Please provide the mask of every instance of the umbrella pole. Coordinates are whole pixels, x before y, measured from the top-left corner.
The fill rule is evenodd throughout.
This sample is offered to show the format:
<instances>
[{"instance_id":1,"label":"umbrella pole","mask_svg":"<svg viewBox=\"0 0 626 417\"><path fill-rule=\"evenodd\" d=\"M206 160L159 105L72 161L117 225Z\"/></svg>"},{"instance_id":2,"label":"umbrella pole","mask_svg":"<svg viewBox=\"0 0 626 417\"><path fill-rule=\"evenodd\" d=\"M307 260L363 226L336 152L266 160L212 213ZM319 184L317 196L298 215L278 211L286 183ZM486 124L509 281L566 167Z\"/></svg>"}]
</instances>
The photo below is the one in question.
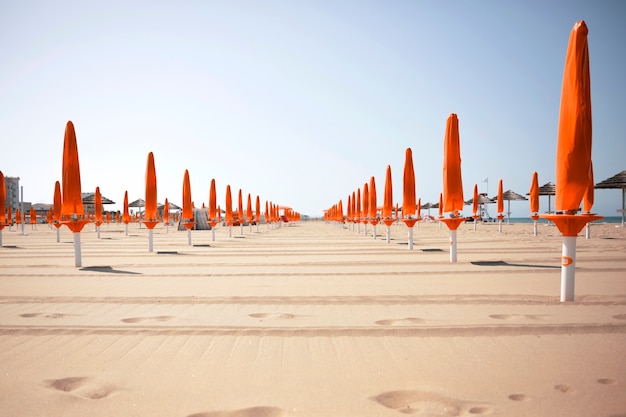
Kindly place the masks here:
<instances>
[{"instance_id":1,"label":"umbrella pole","mask_svg":"<svg viewBox=\"0 0 626 417\"><path fill-rule=\"evenodd\" d=\"M386 243L390 243L390 235L391 229L390 231L390 226L387 226L386 237Z\"/></svg>"},{"instance_id":2,"label":"umbrella pole","mask_svg":"<svg viewBox=\"0 0 626 417\"><path fill-rule=\"evenodd\" d=\"M585 229L585 237L586 239L590 239L590 223L587 223Z\"/></svg>"},{"instance_id":3,"label":"umbrella pole","mask_svg":"<svg viewBox=\"0 0 626 417\"><path fill-rule=\"evenodd\" d=\"M450 230L450 262L452 263L457 262L457 231L455 230Z\"/></svg>"},{"instance_id":4,"label":"umbrella pole","mask_svg":"<svg viewBox=\"0 0 626 417\"><path fill-rule=\"evenodd\" d=\"M128 236L128 223L126 223L125 226L125 236Z\"/></svg>"},{"instance_id":5,"label":"umbrella pole","mask_svg":"<svg viewBox=\"0 0 626 417\"><path fill-rule=\"evenodd\" d=\"M560 300L561 302L570 301L574 301L575 270L576 250L576 236L563 236L562 253L561 280L561 293Z\"/></svg>"},{"instance_id":6,"label":"umbrella pole","mask_svg":"<svg viewBox=\"0 0 626 417\"><path fill-rule=\"evenodd\" d=\"M413 250L413 229L414 228L410 227L408 229L408 248L409 250Z\"/></svg>"},{"instance_id":7,"label":"umbrella pole","mask_svg":"<svg viewBox=\"0 0 626 417\"><path fill-rule=\"evenodd\" d=\"M376 237L376 225L373 225L373 238L375 241Z\"/></svg>"},{"instance_id":8,"label":"umbrella pole","mask_svg":"<svg viewBox=\"0 0 626 417\"><path fill-rule=\"evenodd\" d=\"M191 229L188 229L187 238L188 236L188 245L191 246L192 244L191 233Z\"/></svg>"},{"instance_id":9,"label":"umbrella pole","mask_svg":"<svg viewBox=\"0 0 626 417\"><path fill-rule=\"evenodd\" d=\"M229 237L232 237L232 226L229 226Z\"/></svg>"},{"instance_id":10,"label":"umbrella pole","mask_svg":"<svg viewBox=\"0 0 626 417\"><path fill-rule=\"evenodd\" d=\"M100 235L100 226L97 226L97 237L99 240L101 236Z\"/></svg>"},{"instance_id":11,"label":"umbrella pole","mask_svg":"<svg viewBox=\"0 0 626 417\"><path fill-rule=\"evenodd\" d=\"M60 241L60 228L56 228L56 236L57 240L56 240L58 244Z\"/></svg>"},{"instance_id":12,"label":"umbrella pole","mask_svg":"<svg viewBox=\"0 0 626 417\"><path fill-rule=\"evenodd\" d=\"M149 252L153 252L153 231L152 229L148 229L148 248Z\"/></svg>"},{"instance_id":13,"label":"umbrella pole","mask_svg":"<svg viewBox=\"0 0 626 417\"><path fill-rule=\"evenodd\" d=\"M215 241L215 227L212 227L212 241Z\"/></svg>"},{"instance_id":14,"label":"umbrella pole","mask_svg":"<svg viewBox=\"0 0 626 417\"><path fill-rule=\"evenodd\" d=\"M478 221L475 217L474 221L473 230L476 231L477 229L477 223Z\"/></svg>"},{"instance_id":15,"label":"umbrella pole","mask_svg":"<svg viewBox=\"0 0 626 417\"><path fill-rule=\"evenodd\" d=\"M81 267L82 265L81 249L81 245L80 232L75 232L73 233L74 237L74 246L75 262L75 266L77 267Z\"/></svg>"},{"instance_id":16,"label":"umbrella pole","mask_svg":"<svg viewBox=\"0 0 626 417\"><path fill-rule=\"evenodd\" d=\"M502 220L498 220L498 229L499 233L502 233L502 222L503 224Z\"/></svg>"},{"instance_id":17,"label":"umbrella pole","mask_svg":"<svg viewBox=\"0 0 626 417\"><path fill-rule=\"evenodd\" d=\"M536 236L538 235L537 226L538 222L535 220L534 219L533 226L533 235Z\"/></svg>"}]
</instances>

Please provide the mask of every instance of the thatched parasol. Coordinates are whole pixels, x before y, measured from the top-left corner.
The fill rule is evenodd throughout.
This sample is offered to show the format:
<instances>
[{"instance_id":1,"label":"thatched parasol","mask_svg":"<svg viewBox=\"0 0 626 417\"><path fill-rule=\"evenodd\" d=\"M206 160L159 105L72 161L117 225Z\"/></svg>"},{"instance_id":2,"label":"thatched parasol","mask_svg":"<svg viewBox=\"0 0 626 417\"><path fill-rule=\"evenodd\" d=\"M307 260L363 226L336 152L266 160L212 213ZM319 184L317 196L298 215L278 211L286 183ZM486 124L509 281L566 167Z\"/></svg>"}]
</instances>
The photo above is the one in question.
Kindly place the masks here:
<instances>
[{"instance_id":1,"label":"thatched parasol","mask_svg":"<svg viewBox=\"0 0 626 417\"><path fill-rule=\"evenodd\" d=\"M510 213L511 215L510 207L510 203L512 200L515 201L527 201L527 198L511 190L508 190L503 193L503 200L507 201L507 223L510 223Z\"/></svg>"},{"instance_id":2,"label":"thatched parasol","mask_svg":"<svg viewBox=\"0 0 626 417\"><path fill-rule=\"evenodd\" d=\"M595 187L597 189L622 189L622 209L617 211L622 213L622 225L623 227L625 222L626 206L626 170L625 170L617 174L596 184Z\"/></svg>"},{"instance_id":3,"label":"thatched parasol","mask_svg":"<svg viewBox=\"0 0 626 417\"><path fill-rule=\"evenodd\" d=\"M540 189L539 190L539 195L541 196L543 195L548 196L548 209L547 213L551 213L551 196L554 196L556 193L556 189L555 184L551 183L553 182L549 182L538 188Z\"/></svg>"}]
</instances>

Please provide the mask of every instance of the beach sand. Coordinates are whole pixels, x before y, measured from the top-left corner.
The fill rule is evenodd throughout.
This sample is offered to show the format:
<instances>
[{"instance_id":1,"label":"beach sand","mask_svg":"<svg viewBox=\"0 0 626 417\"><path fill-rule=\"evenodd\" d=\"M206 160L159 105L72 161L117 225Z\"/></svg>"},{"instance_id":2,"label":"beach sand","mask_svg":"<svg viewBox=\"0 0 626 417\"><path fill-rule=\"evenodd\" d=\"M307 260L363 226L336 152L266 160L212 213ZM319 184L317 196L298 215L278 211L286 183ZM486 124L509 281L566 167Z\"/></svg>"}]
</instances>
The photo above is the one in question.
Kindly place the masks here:
<instances>
[{"instance_id":1,"label":"beach sand","mask_svg":"<svg viewBox=\"0 0 626 417\"><path fill-rule=\"evenodd\" d=\"M72 234L62 227L60 244L48 225L25 226L25 235L5 227L0 255L0 416L276 417L281 416L570 416L626 417L626 229L612 224L592 225L590 239L577 238L576 301L559 303L561 236L554 226L539 225L539 236L532 236L532 224L504 224L501 234L496 224L462 224L458 232L458 263L449 263L448 230L434 223L423 223L414 229L415 248L407 250L407 228L402 224L391 226L391 243L385 241L385 225L377 226L377 239L356 232L346 226L314 221L279 227L233 227L231 238L226 227L217 228L214 242L209 231L192 231L192 246L187 245L187 232L159 226L154 233L154 253L148 253L147 230L131 223L127 237L123 225L103 225L100 240L90 224L82 231L82 268L75 268Z\"/></svg>"}]
</instances>

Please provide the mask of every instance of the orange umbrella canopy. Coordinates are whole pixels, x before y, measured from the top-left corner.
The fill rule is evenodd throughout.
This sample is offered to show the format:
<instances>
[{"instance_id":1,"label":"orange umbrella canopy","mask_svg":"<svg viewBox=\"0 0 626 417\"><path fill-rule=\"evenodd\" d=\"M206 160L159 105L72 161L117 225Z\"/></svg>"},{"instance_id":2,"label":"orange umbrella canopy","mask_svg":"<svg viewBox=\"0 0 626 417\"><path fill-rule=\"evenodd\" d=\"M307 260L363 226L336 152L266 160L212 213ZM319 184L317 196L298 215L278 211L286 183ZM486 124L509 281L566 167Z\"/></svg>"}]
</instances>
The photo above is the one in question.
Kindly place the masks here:
<instances>
[{"instance_id":1,"label":"orange umbrella canopy","mask_svg":"<svg viewBox=\"0 0 626 417\"><path fill-rule=\"evenodd\" d=\"M54 210L53 215L53 219L56 221L60 221L62 216L62 203L61 190L61 186L59 181L55 181L55 188L53 202L53 206Z\"/></svg>"},{"instance_id":2,"label":"orange umbrella canopy","mask_svg":"<svg viewBox=\"0 0 626 417\"><path fill-rule=\"evenodd\" d=\"M68 121L66 125L64 141L62 176L62 215L84 214L84 209L82 200L81 187L80 171L78 153L75 130L72 122Z\"/></svg>"},{"instance_id":3,"label":"orange umbrella canopy","mask_svg":"<svg viewBox=\"0 0 626 417\"><path fill-rule=\"evenodd\" d=\"M478 191L478 185L476 184L474 185L473 194L473 199L472 212L474 217L478 216L477 215L478 209L478 202L479 198Z\"/></svg>"},{"instance_id":4,"label":"orange umbrella canopy","mask_svg":"<svg viewBox=\"0 0 626 417\"><path fill-rule=\"evenodd\" d=\"M165 223L169 223L169 203L168 198L166 198L164 203L163 210L163 220Z\"/></svg>"},{"instance_id":5,"label":"orange umbrella canopy","mask_svg":"<svg viewBox=\"0 0 626 417\"><path fill-rule=\"evenodd\" d=\"M463 209L464 204L461 171L461 162L459 136L458 119L456 114L450 114L447 120L444 142L443 190L443 212L456 212Z\"/></svg>"},{"instance_id":6,"label":"orange umbrella canopy","mask_svg":"<svg viewBox=\"0 0 626 417\"><path fill-rule=\"evenodd\" d=\"M238 213L239 219L245 219L243 211L243 200L242 191L243 190L239 189L238 194Z\"/></svg>"},{"instance_id":7,"label":"orange umbrella canopy","mask_svg":"<svg viewBox=\"0 0 626 417\"><path fill-rule=\"evenodd\" d=\"M255 203L256 208L255 213L256 211L255 220L257 223L257 225L260 221L261 215L261 207L260 198L257 194Z\"/></svg>"},{"instance_id":8,"label":"orange umbrella canopy","mask_svg":"<svg viewBox=\"0 0 626 417\"><path fill-rule=\"evenodd\" d=\"M415 178L412 154L411 148L407 148L405 152L405 159L403 179L403 202L402 209L403 217L408 218L414 214L416 209L416 201Z\"/></svg>"},{"instance_id":9,"label":"orange umbrella canopy","mask_svg":"<svg viewBox=\"0 0 626 417\"><path fill-rule=\"evenodd\" d=\"M154 157L151 151L148 155L145 182L145 216L146 220L154 220L157 216L157 184L154 160Z\"/></svg>"},{"instance_id":10,"label":"orange umbrella canopy","mask_svg":"<svg viewBox=\"0 0 626 417\"><path fill-rule=\"evenodd\" d=\"M246 215L245 219L246 217L248 220L252 220L253 219L252 204L251 196L248 192L247 198Z\"/></svg>"},{"instance_id":11,"label":"orange umbrella canopy","mask_svg":"<svg viewBox=\"0 0 626 417\"><path fill-rule=\"evenodd\" d=\"M94 200L95 210L95 220L98 221L102 221L103 219L102 210L103 212L102 200L102 196L99 187L96 187Z\"/></svg>"},{"instance_id":12,"label":"orange umbrella canopy","mask_svg":"<svg viewBox=\"0 0 626 417\"><path fill-rule=\"evenodd\" d=\"M31 206L30 211L30 223L32 224L36 224L37 221L36 214L35 210L33 206Z\"/></svg>"},{"instance_id":13,"label":"orange umbrella canopy","mask_svg":"<svg viewBox=\"0 0 626 417\"><path fill-rule=\"evenodd\" d=\"M587 37L588 31L585 21L579 21L574 26L571 32L565 62L561 98L556 160L556 183L555 206L556 210L571 211L577 210L589 186L591 173L592 125L589 61Z\"/></svg>"},{"instance_id":14,"label":"orange umbrella canopy","mask_svg":"<svg viewBox=\"0 0 626 417\"><path fill-rule=\"evenodd\" d=\"M392 216L393 208L392 182L392 177L390 165L388 165L386 171L386 175L384 192L384 196L382 218L389 218Z\"/></svg>"},{"instance_id":15,"label":"orange umbrella canopy","mask_svg":"<svg viewBox=\"0 0 626 417\"><path fill-rule=\"evenodd\" d=\"M443 193L440 193L439 198L438 210L438 214L440 218L443 217L444 210L443 199Z\"/></svg>"},{"instance_id":16,"label":"orange umbrella canopy","mask_svg":"<svg viewBox=\"0 0 626 417\"><path fill-rule=\"evenodd\" d=\"M361 216L361 190L359 189L357 189L357 197L355 209L355 216L358 218L362 217Z\"/></svg>"},{"instance_id":17,"label":"orange umbrella canopy","mask_svg":"<svg viewBox=\"0 0 626 417\"><path fill-rule=\"evenodd\" d=\"M362 198L362 218L367 219L369 215L369 203L370 199L369 198L368 185L366 182L363 187Z\"/></svg>"},{"instance_id":18,"label":"orange umbrella canopy","mask_svg":"<svg viewBox=\"0 0 626 417\"><path fill-rule=\"evenodd\" d=\"M4 175L3 174L1 170L0 173L0 224L2 224L6 223L6 216L5 212L6 200L6 191Z\"/></svg>"},{"instance_id":19,"label":"orange umbrella canopy","mask_svg":"<svg viewBox=\"0 0 626 417\"><path fill-rule=\"evenodd\" d=\"M537 172L533 172L531 186L529 193L530 199L530 213L539 213L539 195L538 176Z\"/></svg>"},{"instance_id":20,"label":"orange umbrella canopy","mask_svg":"<svg viewBox=\"0 0 626 417\"><path fill-rule=\"evenodd\" d=\"M503 182L501 178L499 181L498 187L497 202L497 212L499 213L503 213L504 211L503 187Z\"/></svg>"},{"instance_id":21,"label":"orange umbrella canopy","mask_svg":"<svg viewBox=\"0 0 626 417\"><path fill-rule=\"evenodd\" d=\"M372 176L370 179L370 183L368 191L369 199L368 210L369 208L369 217L374 220L377 216L377 197L376 192L375 177Z\"/></svg>"},{"instance_id":22,"label":"orange umbrella canopy","mask_svg":"<svg viewBox=\"0 0 626 417\"><path fill-rule=\"evenodd\" d=\"M182 208L182 218L188 220L193 218L193 210L191 193L190 184L189 174L188 170L185 170L184 178L183 182L182 203L183 207Z\"/></svg>"},{"instance_id":23,"label":"orange umbrella canopy","mask_svg":"<svg viewBox=\"0 0 626 417\"><path fill-rule=\"evenodd\" d=\"M128 193L129 192L125 191L123 206L123 210L122 221L126 224L131 221L130 220L129 209L128 197Z\"/></svg>"},{"instance_id":24,"label":"orange umbrella canopy","mask_svg":"<svg viewBox=\"0 0 626 417\"><path fill-rule=\"evenodd\" d=\"M217 205L216 188L215 179L213 179L212 178L210 187L209 204L209 217L210 219L214 219L217 217L216 213L217 209Z\"/></svg>"},{"instance_id":25,"label":"orange umbrella canopy","mask_svg":"<svg viewBox=\"0 0 626 417\"><path fill-rule=\"evenodd\" d=\"M226 205L225 210L225 219L228 223L228 221L233 221L232 204L232 198L230 185L227 185L226 192L225 201Z\"/></svg>"}]
</instances>

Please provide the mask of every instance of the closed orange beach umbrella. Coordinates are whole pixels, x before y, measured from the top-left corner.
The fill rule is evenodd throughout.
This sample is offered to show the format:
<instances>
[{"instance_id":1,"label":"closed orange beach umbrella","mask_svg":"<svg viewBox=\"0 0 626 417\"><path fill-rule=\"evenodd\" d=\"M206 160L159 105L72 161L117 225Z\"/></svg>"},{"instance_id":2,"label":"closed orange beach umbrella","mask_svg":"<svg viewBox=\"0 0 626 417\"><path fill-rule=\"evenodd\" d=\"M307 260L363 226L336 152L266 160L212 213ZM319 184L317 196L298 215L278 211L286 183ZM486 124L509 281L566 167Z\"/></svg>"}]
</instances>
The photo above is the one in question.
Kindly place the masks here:
<instances>
[{"instance_id":1,"label":"closed orange beach umbrella","mask_svg":"<svg viewBox=\"0 0 626 417\"><path fill-rule=\"evenodd\" d=\"M386 169L386 174L384 192L384 197L382 215L383 219L392 218L393 208L393 200L392 181L392 177L391 168L389 164Z\"/></svg>"},{"instance_id":2,"label":"closed orange beach umbrella","mask_svg":"<svg viewBox=\"0 0 626 417\"><path fill-rule=\"evenodd\" d=\"M439 197L438 212L438 216L439 218L443 218L443 213L444 215L443 208L443 193L440 193Z\"/></svg>"},{"instance_id":3,"label":"closed orange beach umbrella","mask_svg":"<svg viewBox=\"0 0 626 417\"><path fill-rule=\"evenodd\" d=\"M81 187L80 170L75 130L72 122L68 121L66 125L64 142L63 157L62 182L62 215L75 216L84 214L84 209L82 200Z\"/></svg>"},{"instance_id":4,"label":"closed orange beach umbrella","mask_svg":"<svg viewBox=\"0 0 626 417\"><path fill-rule=\"evenodd\" d=\"M258 232L261 216L261 207L260 196L258 195L256 196L255 207L255 220L257 228L257 232Z\"/></svg>"},{"instance_id":5,"label":"closed orange beach umbrella","mask_svg":"<svg viewBox=\"0 0 626 417\"><path fill-rule=\"evenodd\" d=\"M574 212L579 209L581 201L588 189L591 170L592 132L592 120L588 45L587 38L588 30L584 21L579 21L574 26L571 32L566 56L561 98L556 160L556 177L555 206L556 210Z\"/></svg>"},{"instance_id":6,"label":"closed orange beach umbrella","mask_svg":"<svg viewBox=\"0 0 626 417\"><path fill-rule=\"evenodd\" d=\"M532 177L531 185L529 193L530 198L529 201L530 207L530 211L532 215L536 215L539 211L539 193L538 176L538 172L533 172Z\"/></svg>"},{"instance_id":7,"label":"closed orange beach umbrella","mask_svg":"<svg viewBox=\"0 0 626 417\"><path fill-rule=\"evenodd\" d=\"M497 203L497 213L499 213L499 217L504 211L503 189L503 183L502 179L500 179L498 184Z\"/></svg>"},{"instance_id":8,"label":"closed orange beach umbrella","mask_svg":"<svg viewBox=\"0 0 626 417\"><path fill-rule=\"evenodd\" d=\"M145 179L145 221L155 221L157 218L157 181L153 154L151 151L148 155Z\"/></svg>"},{"instance_id":9,"label":"closed orange beach umbrella","mask_svg":"<svg viewBox=\"0 0 626 417\"><path fill-rule=\"evenodd\" d=\"M227 185L226 191L225 202L226 205L225 210L225 220L229 226L232 226L233 221L232 204L232 198L230 185Z\"/></svg>"},{"instance_id":10,"label":"closed orange beach umbrella","mask_svg":"<svg viewBox=\"0 0 626 417\"><path fill-rule=\"evenodd\" d=\"M363 223L367 225L368 221L369 211L369 198L368 185L366 182L363 187L362 196L362 212L361 216Z\"/></svg>"},{"instance_id":11,"label":"closed orange beach umbrella","mask_svg":"<svg viewBox=\"0 0 626 417\"><path fill-rule=\"evenodd\" d=\"M169 210L170 210L168 198L166 198L164 203L163 210L163 222L167 225L169 225Z\"/></svg>"},{"instance_id":12,"label":"closed orange beach umbrella","mask_svg":"<svg viewBox=\"0 0 626 417\"><path fill-rule=\"evenodd\" d=\"M213 179L212 178L210 187L209 204L209 218L211 221L215 221L217 217L217 203L216 188L215 179Z\"/></svg>"},{"instance_id":13,"label":"closed orange beach umbrella","mask_svg":"<svg viewBox=\"0 0 626 417\"><path fill-rule=\"evenodd\" d=\"M360 188L356 190L357 196L357 197L355 209L355 215L357 223L359 223L359 231L360 233L360 229L361 213L361 192Z\"/></svg>"},{"instance_id":14,"label":"closed orange beach umbrella","mask_svg":"<svg viewBox=\"0 0 626 417\"><path fill-rule=\"evenodd\" d=\"M374 225L378 223L377 214L377 197L375 179L373 175L370 180L368 192L369 198L368 208L370 223Z\"/></svg>"},{"instance_id":15,"label":"closed orange beach umbrella","mask_svg":"<svg viewBox=\"0 0 626 417\"><path fill-rule=\"evenodd\" d=\"M128 198L128 191L125 191L123 205L123 210L122 219L123 223L128 224L130 221L129 207Z\"/></svg>"},{"instance_id":16,"label":"closed orange beach umbrella","mask_svg":"<svg viewBox=\"0 0 626 417\"><path fill-rule=\"evenodd\" d=\"M182 202L182 216L183 220L193 220L193 211L190 184L189 174L188 170L185 170L183 183Z\"/></svg>"},{"instance_id":17,"label":"closed orange beach umbrella","mask_svg":"<svg viewBox=\"0 0 626 417\"><path fill-rule=\"evenodd\" d=\"M478 186L476 183L474 186L473 192L473 196L472 213L475 219L479 216L477 215L478 211L479 199Z\"/></svg>"},{"instance_id":18,"label":"closed orange beach umbrella","mask_svg":"<svg viewBox=\"0 0 626 417\"><path fill-rule=\"evenodd\" d=\"M443 212L450 212L456 215L458 211L462 210L464 206L461 170L461 164L458 121L457 115L453 113L449 115L446 124L446 129L444 141L444 155L443 178L443 204L444 202Z\"/></svg>"},{"instance_id":19,"label":"closed orange beach umbrella","mask_svg":"<svg viewBox=\"0 0 626 417\"><path fill-rule=\"evenodd\" d=\"M37 222L37 218L35 210L33 206L31 206L30 211L30 221L31 225L35 225Z\"/></svg>"},{"instance_id":20,"label":"closed orange beach umbrella","mask_svg":"<svg viewBox=\"0 0 626 417\"><path fill-rule=\"evenodd\" d=\"M252 202L250 193L248 193L247 198L246 213L246 217L249 221L253 220Z\"/></svg>"},{"instance_id":21,"label":"closed orange beach umbrella","mask_svg":"<svg viewBox=\"0 0 626 417\"><path fill-rule=\"evenodd\" d=\"M411 148L407 148L405 152L405 160L403 178L403 193L402 218L409 219L414 215L416 208L416 199L415 178L412 154ZM406 224L410 227L413 225Z\"/></svg>"},{"instance_id":22,"label":"closed orange beach umbrella","mask_svg":"<svg viewBox=\"0 0 626 417\"><path fill-rule=\"evenodd\" d=\"M94 199L94 203L95 217L96 223L98 226L102 223L103 219L103 215L102 213L103 209L102 200L102 196L99 187L96 187Z\"/></svg>"}]
</instances>

